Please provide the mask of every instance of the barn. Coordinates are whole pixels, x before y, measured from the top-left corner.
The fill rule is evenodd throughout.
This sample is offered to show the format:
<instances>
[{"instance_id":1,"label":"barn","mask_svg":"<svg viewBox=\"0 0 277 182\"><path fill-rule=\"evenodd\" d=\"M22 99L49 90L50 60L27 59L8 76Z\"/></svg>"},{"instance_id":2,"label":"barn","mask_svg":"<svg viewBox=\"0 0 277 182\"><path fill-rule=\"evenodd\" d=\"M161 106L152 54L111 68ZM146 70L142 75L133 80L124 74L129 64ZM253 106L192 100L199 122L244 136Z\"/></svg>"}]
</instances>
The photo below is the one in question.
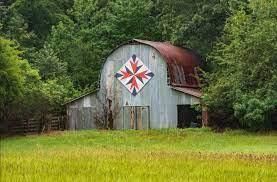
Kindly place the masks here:
<instances>
[{"instance_id":1,"label":"barn","mask_svg":"<svg viewBox=\"0 0 277 182\"><path fill-rule=\"evenodd\" d=\"M99 89L95 91L79 97L66 103L68 120L67 125L68 129L73 130L95 128L99 126L108 126L115 129L151 129L185 127L189 127L192 122L197 123L199 116L195 110L190 107L193 105L199 105L201 96L198 69L201 65L201 57L191 49L177 47L165 42L157 42L135 39L121 45L112 51L106 60L101 71L101 76Z\"/></svg>"}]
</instances>

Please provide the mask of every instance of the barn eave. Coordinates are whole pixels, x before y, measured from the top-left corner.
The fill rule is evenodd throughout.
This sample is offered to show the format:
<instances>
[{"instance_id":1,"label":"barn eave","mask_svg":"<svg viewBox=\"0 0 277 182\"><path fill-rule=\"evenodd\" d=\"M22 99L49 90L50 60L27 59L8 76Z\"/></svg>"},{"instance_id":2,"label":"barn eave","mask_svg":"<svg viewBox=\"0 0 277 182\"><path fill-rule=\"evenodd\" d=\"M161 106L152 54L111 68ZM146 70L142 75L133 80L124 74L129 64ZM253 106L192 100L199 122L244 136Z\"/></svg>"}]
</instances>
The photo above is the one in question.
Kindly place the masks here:
<instances>
[{"instance_id":1,"label":"barn eave","mask_svg":"<svg viewBox=\"0 0 277 182\"><path fill-rule=\"evenodd\" d=\"M63 105L67 105L79 100L87 96L92 94L96 94L98 91L98 89L91 91L87 93L81 95L68 101L63 104Z\"/></svg>"},{"instance_id":2,"label":"barn eave","mask_svg":"<svg viewBox=\"0 0 277 182\"><path fill-rule=\"evenodd\" d=\"M171 87L172 89L186 94L193 96L200 99L202 95L201 91L199 89L191 88L177 87Z\"/></svg>"}]
</instances>

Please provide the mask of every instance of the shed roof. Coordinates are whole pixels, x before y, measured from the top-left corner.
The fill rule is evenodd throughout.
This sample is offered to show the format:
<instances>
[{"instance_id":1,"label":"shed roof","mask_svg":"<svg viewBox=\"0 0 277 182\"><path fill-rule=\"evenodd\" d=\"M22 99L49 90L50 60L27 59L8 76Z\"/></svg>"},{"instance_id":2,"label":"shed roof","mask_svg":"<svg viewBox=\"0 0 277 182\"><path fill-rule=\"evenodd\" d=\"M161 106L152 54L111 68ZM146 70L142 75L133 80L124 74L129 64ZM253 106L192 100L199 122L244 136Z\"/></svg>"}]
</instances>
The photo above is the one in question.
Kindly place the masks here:
<instances>
[{"instance_id":1,"label":"shed roof","mask_svg":"<svg viewBox=\"0 0 277 182\"><path fill-rule=\"evenodd\" d=\"M197 68L201 66L202 59L201 58L196 52L188 48L183 48L175 46L167 42L156 42L144 40L136 39L131 40L133 41L129 41L129 43L139 43L151 46L152 47L158 51L164 58L167 64L169 80L169 85L174 86L181 87L198 88L200 87L199 76L198 78Z\"/></svg>"},{"instance_id":2,"label":"shed roof","mask_svg":"<svg viewBox=\"0 0 277 182\"><path fill-rule=\"evenodd\" d=\"M199 89L191 88L176 87L173 87L171 88L177 91L182 92L189 95L193 96L197 98L201 98L202 94L200 90Z\"/></svg>"},{"instance_id":3,"label":"shed roof","mask_svg":"<svg viewBox=\"0 0 277 182\"><path fill-rule=\"evenodd\" d=\"M87 96L92 94L96 94L98 91L98 89L94 89L96 90L92 90L86 93L74 98L69 100L62 104L63 105L67 105L78 100L83 98Z\"/></svg>"}]
</instances>

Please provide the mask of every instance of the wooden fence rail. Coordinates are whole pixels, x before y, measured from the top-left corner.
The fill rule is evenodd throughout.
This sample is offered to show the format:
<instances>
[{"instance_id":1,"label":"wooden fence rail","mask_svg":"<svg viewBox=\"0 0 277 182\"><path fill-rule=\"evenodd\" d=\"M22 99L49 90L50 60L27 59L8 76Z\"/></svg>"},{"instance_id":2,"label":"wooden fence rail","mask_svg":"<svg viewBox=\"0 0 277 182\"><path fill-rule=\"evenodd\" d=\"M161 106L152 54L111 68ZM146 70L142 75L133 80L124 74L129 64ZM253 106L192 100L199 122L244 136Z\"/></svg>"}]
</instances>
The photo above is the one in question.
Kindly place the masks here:
<instances>
[{"instance_id":1,"label":"wooden fence rail","mask_svg":"<svg viewBox=\"0 0 277 182\"><path fill-rule=\"evenodd\" d=\"M8 131L9 134L30 134L41 133L51 131L65 130L65 125L66 117L64 116L54 116L49 119L33 119L17 121L11 121L9 122Z\"/></svg>"}]
</instances>

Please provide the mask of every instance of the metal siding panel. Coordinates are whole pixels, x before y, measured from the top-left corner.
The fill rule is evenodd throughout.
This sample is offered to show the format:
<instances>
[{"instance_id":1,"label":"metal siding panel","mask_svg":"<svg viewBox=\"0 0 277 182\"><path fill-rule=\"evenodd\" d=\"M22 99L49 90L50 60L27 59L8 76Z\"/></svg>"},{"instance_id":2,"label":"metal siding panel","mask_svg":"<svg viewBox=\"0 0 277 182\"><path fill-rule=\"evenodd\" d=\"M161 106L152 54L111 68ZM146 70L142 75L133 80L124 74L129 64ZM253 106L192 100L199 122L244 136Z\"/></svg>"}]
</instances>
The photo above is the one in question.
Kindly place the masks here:
<instances>
[{"instance_id":1,"label":"metal siding panel","mask_svg":"<svg viewBox=\"0 0 277 182\"><path fill-rule=\"evenodd\" d=\"M82 123L81 127L82 129L86 129L95 128L95 122L94 124L95 118L94 120L95 107L86 107L82 108L82 120L81 124Z\"/></svg>"},{"instance_id":2,"label":"metal siding panel","mask_svg":"<svg viewBox=\"0 0 277 182\"><path fill-rule=\"evenodd\" d=\"M73 111L75 112L74 125L74 129L78 129L79 117L79 108L77 108Z\"/></svg>"},{"instance_id":3,"label":"metal siding panel","mask_svg":"<svg viewBox=\"0 0 277 182\"><path fill-rule=\"evenodd\" d=\"M136 116L135 114L136 120L136 129L140 130L144 128L141 126L143 126L142 122L143 124L142 117L142 107L137 107L135 108L136 110Z\"/></svg>"},{"instance_id":4,"label":"metal siding panel","mask_svg":"<svg viewBox=\"0 0 277 182\"><path fill-rule=\"evenodd\" d=\"M149 107L147 106L124 106L124 118L123 116L124 124L124 129L137 129L139 130L144 129L148 129L149 127Z\"/></svg>"},{"instance_id":5,"label":"metal siding panel","mask_svg":"<svg viewBox=\"0 0 277 182\"><path fill-rule=\"evenodd\" d=\"M122 129L131 129L131 107L125 107L123 108L124 114L123 119L124 123L123 126L124 128Z\"/></svg>"},{"instance_id":6,"label":"metal siding panel","mask_svg":"<svg viewBox=\"0 0 277 182\"><path fill-rule=\"evenodd\" d=\"M74 130L75 128L73 122L74 124L74 113L73 108L68 108L68 129L70 130Z\"/></svg>"},{"instance_id":7,"label":"metal siding panel","mask_svg":"<svg viewBox=\"0 0 277 182\"><path fill-rule=\"evenodd\" d=\"M71 130L85 129L96 128L95 122L95 118L96 107L99 106L96 98L96 94L90 94L92 95L88 95L72 103L68 106L68 128Z\"/></svg>"},{"instance_id":8,"label":"metal siding panel","mask_svg":"<svg viewBox=\"0 0 277 182\"><path fill-rule=\"evenodd\" d=\"M141 113L142 117L141 115L142 119L142 128L145 129L149 129L149 107L142 107L142 112Z\"/></svg>"},{"instance_id":9,"label":"metal siding panel","mask_svg":"<svg viewBox=\"0 0 277 182\"><path fill-rule=\"evenodd\" d=\"M90 101L90 97L84 97L84 107L90 107L91 105Z\"/></svg>"}]
</instances>

